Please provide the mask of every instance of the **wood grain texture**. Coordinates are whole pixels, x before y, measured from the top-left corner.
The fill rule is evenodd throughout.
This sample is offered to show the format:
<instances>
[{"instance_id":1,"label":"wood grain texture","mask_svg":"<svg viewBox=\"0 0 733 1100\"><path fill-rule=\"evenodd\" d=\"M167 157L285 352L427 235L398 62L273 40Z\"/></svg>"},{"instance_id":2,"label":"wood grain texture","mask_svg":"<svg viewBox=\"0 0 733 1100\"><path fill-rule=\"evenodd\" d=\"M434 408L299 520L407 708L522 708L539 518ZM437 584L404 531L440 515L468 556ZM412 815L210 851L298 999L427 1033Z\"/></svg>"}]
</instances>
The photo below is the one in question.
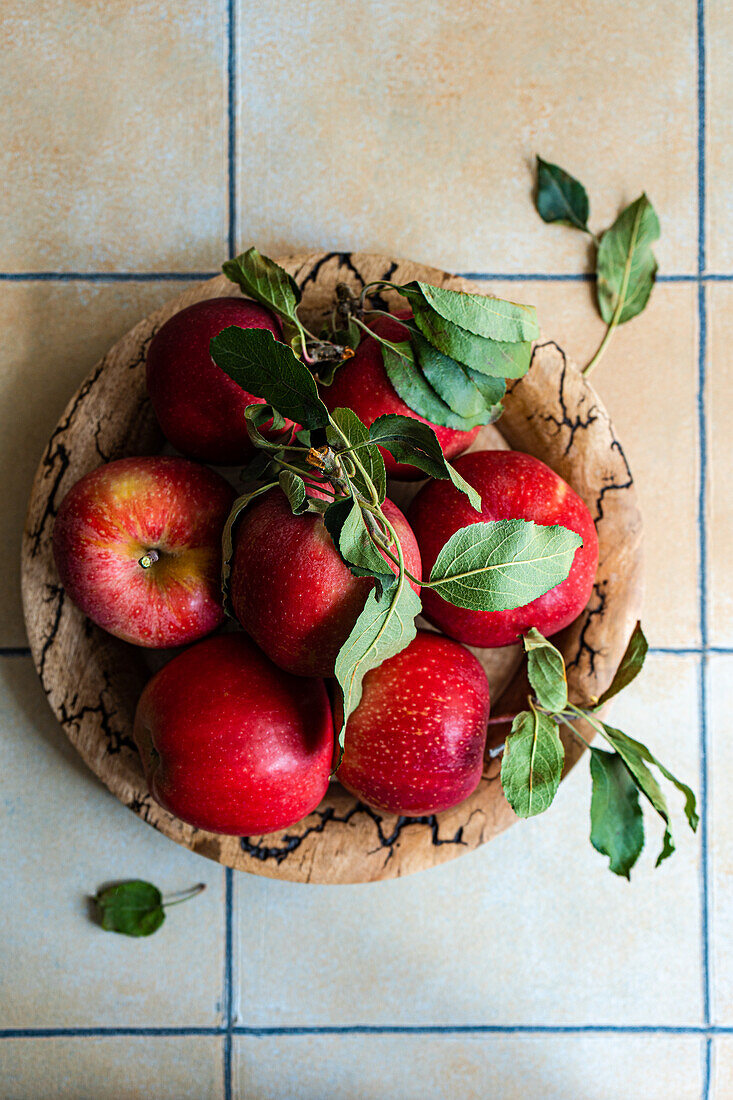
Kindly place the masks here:
<instances>
[{"instance_id":1,"label":"wood grain texture","mask_svg":"<svg viewBox=\"0 0 733 1100\"><path fill-rule=\"evenodd\" d=\"M411 820L374 812L334 783L320 807L297 826L268 836L226 837L197 831L166 812L149 797L131 734L135 704L150 670L144 653L96 629L66 598L55 571L51 541L53 522L63 496L83 474L102 463L125 455L155 453L163 443L145 392L145 357L152 335L174 313L198 300L240 292L222 276L190 289L142 321L111 349L72 398L50 439L35 478L23 541L22 585L26 621L34 662L55 715L85 761L123 803L167 836L201 854L235 868L282 879L327 883L372 881L408 874L449 860L491 839L516 820L501 791L498 760L489 760L479 789L459 807L441 814ZM575 487L595 517L600 545L599 572L589 605L579 619L556 639L567 661L571 698L582 704L608 685L640 612L642 580L641 541L642 527L629 466L600 398L555 343L541 341L535 346L530 373L510 386L500 432L486 428L479 446L512 446L543 459ZM487 290L429 267L367 254L326 253L295 256L279 260L303 289L303 314L311 330L330 311L335 283L345 281L357 288L377 278L404 282L415 278L456 289ZM525 687L517 648L479 653L488 671L495 705L505 684L511 681L498 706L499 713L511 710ZM574 740L566 744L568 769L581 754ZM503 740L506 727L492 727L491 745ZM387 308L403 301L389 292L382 300ZM400 488L401 504L412 490Z\"/></svg>"}]
</instances>

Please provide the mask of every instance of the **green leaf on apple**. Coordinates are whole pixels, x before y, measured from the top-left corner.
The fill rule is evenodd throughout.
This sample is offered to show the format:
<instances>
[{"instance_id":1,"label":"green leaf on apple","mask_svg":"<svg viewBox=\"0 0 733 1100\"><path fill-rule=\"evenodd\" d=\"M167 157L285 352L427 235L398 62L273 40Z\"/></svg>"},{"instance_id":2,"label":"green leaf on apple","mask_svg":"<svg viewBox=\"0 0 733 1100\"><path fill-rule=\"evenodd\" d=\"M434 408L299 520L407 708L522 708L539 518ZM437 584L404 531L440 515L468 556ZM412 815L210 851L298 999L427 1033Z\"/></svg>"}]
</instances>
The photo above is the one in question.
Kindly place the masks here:
<instances>
[{"instance_id":1,"label":"green leaf on apple","mask_svg":"<svg viewBox=\"0 0 733 1100\"><path fill-rule=\"evenodd\" d=\"M504 410L502 400L506 393L506 383L504 379L483 374L466 366L465 368L466 374L482 395L488 413L487 424L493 424L500 418Z\"/></svg>"},{"instance_id":2,"label":"green leaf on apple","mask_svg":"<svg viewBox=\"0 0 733 1100\"><path fill-rule=\"evenodd\" d=\"M481 374L502 379L522 377L528 370L531 358L531 345L529 341L517 342L499 341L466 331L430 309L419 299L412 299L414 323L426 339L441 352Z\"/></svg>"},{"instance_id":3,"label":"green leaf on apple","mask_svg":"<svg viewBox=\"0 0 733 1100\"><path fill-rule=\"evenodd\" d=\"M456 531L443 546L431 571L430 586L444 599L458 606L474 610L497 611L522 607L563 582L568 576L577 548L582 545L582 539L577 533L559 525L543 526L519 519L473 523Z\"/></svg>"},{"instance_id":4,"label":"green leaf on apple","mask_svg":"<svg viewBox=\"0 0 733 1100\"><path fill-rule=\"evenodd\" d=\"M382 354L384 367L389 379L400 398L416 413L435 424L461 431L468 431L484 422L486 416L470 419L462 417L453 411L436 392L416 365L411 342L393 343L382 340Z\"/></svg>"},{"instance_id":5,"label":"green leaf on apple","mask_svg":"<svg viewBox=\"0 0 733 1100\"><path fill-rule=\"evenodd\" d=\"M639 789L621 756L615 752L611 753L590 746L590 770L592 782L591 813L591 843L598 852L609 857L610 871L630 879L630 873L644 846L644 834L643 815L639 800Z\"/></svg>"},{"instance_id":6,"label":"green leaf on apple","mask_svg":"<svg viewBox=\"0 0 733 1100\"><path fill-rule=\"evenodd\" d=\"M226 615L236 621L236 615L233 608L230 590L232 560L234 553L234 533L237 523L248 504L254 499L268 492L280 483L276 481L272 481L244 494L235 500L226 522L222 535L222 566L221 581L222 603Z\"/></svg>"},{"instance_id":7,"label":"green leaf on apple","mask_svg":"<svg viewBox=\"0 0 733 1100\"><path fill-rule=\"evenodd\" d=\"M646 194L642 195L624 210L610 229L603 234L598 250L597 265L597 292L600 311L605 323L622 324L639 314L645 307L652 290L657 269L657 264L650 245L660 237L660 228L657 216Z\"/></svg>"},{"instance_id":8,"label":"green leaf on apple","mask_svg":"<svg viewBox=\"0 0 733 1100\"><path fill-rule=\"evenodd\" d=\"M265 428L272 433L282 432L286 425L285 419L269 404L254 403L247 406L244 412L245 423L250 439L256 448L277 453L284 444L276 439L269 438L263 434L261 429Z\"/></svg>"},{"instance_id":9,"label":"green leaf on apple","mask_svg":"<svg viewBox=\"0 0 733 1100\"><path fill-rule=\"evenodd\" d=\"M333 423L330 423L326 429L327 440L332 449L339 454L346 452L345 457L352 459L350 448L357 448L356 455L377 493L379 504L384 501L386 494L386 474L384 461L376 445L371 443L368 429L351 409L338 408L331 414ZM370 489L358 465L350 479L367 499L371 499Z\"/></svg>"},{"instance_id":10,"label":"green leaf on apple","mask_svg":"<svg viewBox=\"0 0 733 1100\"><path fill-rule=\"evenodd\" d=\"M372 576L379 579L384 586L393 583L394 575L372 540L367 527L367 519L358 501L351 497L338 500L330 505L324 515L324 523L342 559L353 574L357 576Z\"/></svg>"},{"instance_id":11,"label":"green leaf on apple","mask_svg":"<svg viewBox=\"0 0 733 1100\"><path fill-rule=\"evenodd\" d=\"M610 685L597 700L597 708L601 707L634 680L641 670L645 660L648 648L648 644L642 629L641 622L637 622L633 631L625 652Z\"/></svg>"},{"instance_id":12,"label":"green leaf on apple","mask_svg":"<svg viewBox=\"0 0 733 1100\"><path fill-rule=\"evenodd\" d=\"M296 309L301 297L301 292L291 275L272 260L258 252L256 248L252 247L235 258L224 263L222 269L227 278L240 286L245 293L266 307L291 321L296 321Z\"/></svg>"},{"instance_id":13,"label":"green leaf on apple","mask_svg":"<svg viewBox=\"0 0 733 1100\"><path fill-rule=\"evenodd\" d=\"M502 787L509 803L516 814L524 818L536 815L546 810L553 801L561 779L564 759L564 751L554 719L533 709L519 713L514 719L511 731L507 738L502 760L501 773Z\"/></svg>"},{"instance_id":14,"label":"green leaf on apple","mask_svg":"<svg viewBox=\"0 0 733 1100\"><path fill-rule=\"evenodd\" d=\"M537 156L537 182L536 207L543 220L548 223L557 223L573 227L588 233L589 200L586 190L579 181L560 167Z\"/></svg>"},{"instance_id":15,"label":"green leaf on apple","mask_svg":"<svg viewBox=\"0 0 733 1100\"><path fill-rule=\"evenodd\" d=\"M481 511L481 497L476 491L445 458L437 437L432 427L413 418L395 414L387 414L375 419L369 430L369 438L388 451L399 462L415 466L434 478L451 480L455 487L465 494L476 511Z\"/></svg>"},{"instance_id":16,"label":"green leaf on apple","mask_svg":"<svg viewBox=\"0 0 733 1100\"><path fill-rule=\"evenodd\" d=\"M367 672L403 650L416 636L415 618L421 611L421 601L403 575L388 585L377 583L367 597L364 607L352 631L336 657L335 674L343 695L343 715L338 744L343 748L348 718L361 700L363 679Z\"/></svg>"},{"instance_id":17,"label":"green leaf on apple","mask_svg":"<svg viewBox=\"0 0 733 1100\"><path fill-rule=\"evenodd\" d=\"M282 470L279 474L279 483L288 500L294 515L301 515L309 511L310 504L305 484L302 478L288 470Z\"/></svg>"},{"instance_id":18,"label":"green leaf on apple","mask_svg":"<svg viewBox=\"0 0 733 1100\"><path fill-rule=\"evenodd\" d=\"M420 297L433 313L468 333L484 337L491 340L511 343L532 341L540 336L535 308L485 295L441 288L416 280L399 289L413 303Z\"/></svg>"},{"instance_id":19,"label":"green leaf on apple","mask_svg":"<svg viewBox=\"0 0 733 1100\"><path fill-rule=\"evenodd\" d=\"M561 652L535 628L531 628L523 637L524 647L528 657L528 676L538 703L541 707L554 713L564 711L568 701L567 680L564 660Z\"/></svg>"},{"instance_id":20,"label":"green leaf on apple","mask_svg":"<svg viewBox=\"0 0 733 1100\"><path fill-rule=\"evenodd\" d=\"M271 332L261 329L244 329L231 325L210 340L210 351L215 363L246 392L263 399L275 408L282 416L297 422L307 428L325 427L329 422L328 411L318 395L315 381L309 370L284 343L275 340Z\"/></svg>"},{"instance_id":21,"label":"green leaf on apple","mask_svg":"<svg viewBox=\"0 0 733 1100\"><path fill-rule=\"evenodd\" d=\"M482 393L470 378L464 365L439 351L416 328L412 330L411 343L417 358L417 363L428 382L443 401L457 414L469 420L490 415L486 407L486 402Z\"/></svg>"}]
</instances>

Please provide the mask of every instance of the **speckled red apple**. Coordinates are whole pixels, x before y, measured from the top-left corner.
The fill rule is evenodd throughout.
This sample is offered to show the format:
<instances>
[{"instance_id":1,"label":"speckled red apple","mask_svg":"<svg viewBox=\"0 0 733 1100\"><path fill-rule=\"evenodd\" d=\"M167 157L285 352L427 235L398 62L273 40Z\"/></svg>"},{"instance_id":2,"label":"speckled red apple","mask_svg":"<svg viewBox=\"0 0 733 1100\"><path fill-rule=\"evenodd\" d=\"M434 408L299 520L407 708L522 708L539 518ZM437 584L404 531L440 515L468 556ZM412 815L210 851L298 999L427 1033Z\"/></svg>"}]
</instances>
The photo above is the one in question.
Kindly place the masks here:
<instances>
[{"instance_id":1,"label":"speckled red apple","mask_svg":"<svg viewBox=\"0 0 733 1100\"><path fill-rule=\"evenodd\" d=\"M57 569L67 594L92 621L118 637L141 646L169 648L199 639L217 627L224 618L220 594L221 536L235 493L219 474L180 457L155 456L120 459L95 469L74 485L61 504L53 531L53 548Z\"/></svg>"},{"instance_id":2,"label":"speckled red apple","mask_svg":"<svg viewBox=\"0 0 733 1100\"><path fill-rule=\"evenodd\" d=\"M479 661L460 644L436 634L421 630L407 648L364 676L362 700L347 722L344 756L336 774L341 783L374 809L406 816L421 816L440 812L460 803L474 791L481 778L490 706L488 681Z\"/></svg>"},{"instance_id":3,"label":"speckled red apple","mask_svg":"<svg viewBox=\"0 0 733 1100\"><path fill-rule=\"evenodd\" d=\"M248 506L237 528L231 578L231 595L236 617L261 648L280 667L303 676L333 676L337 653L350 634L374 580L355 577L341 560L319 515L293 516L285 496L277 489ZM400 510L387 499L382 506L385 516L394 525L401 543L407 568L416 578L420 576L420 556L413 534Z\"/></svg>"},{"instance_id":4,"label":"speckled red apple","mask_svg":"<svg viewBox=\"0 0 733 1100\"><path fill-rule=\"evenodd\" d=\"M329 411L339 408L351 408L368 428L380 416L390 414L409 416L421 422L430 424L437 436L446 458L450 460L466 451L478 434L479 428L466 432L432 424L407 406L394 389L384 368L381 347L378 341L370 337L364 337L359 345L354 356L338 369L332 385L320 387L321 396ZM409 318L411 313L398 313L394 318L378 317L368 326L380 336L394 342L409 340L409 331L397 320ZM423 479L425 474L411 465L397 462L390 453L381 448L388 476L406 480Z\"/></svg>"},{"instance_id":5,"label":"speckled red apple","mask_svg":"<svg viewBox=\"0 0 733 1100\"><path fill-rule=\"evenodd\" d=\"M463 643L483 647L497 647L516 642L529 628L535 627L547 637L569 625L585 607L590 597L598 564L598 541L592 517L583 501L565 481L541 461L526 454L513 451L477 451L459 458L455 464L456 469L482 496L482 511L477 513L462 494L446 481L431 481L420 490L409 509L408 516L420 548L425 578L429 575L443 545L460 528L477 522L510 519L527 519L544 526L561 525L579 534L584 544L576 550L568 578L542 596L518 609L491 612L472 610L453 606L427 587L423 591L423 610L427 619L451 637Z\"/></svg>"},{"instance_id":6,"label":"speckled red apple","mask_svg":"<svg viewBox=\"0 0 733 1100\"><path fill-rule=\"evenodd\" d=\"M296 678L275 667L244 634L208 638L178 655L151 679L140 698L135 719L134 734L151 794L165 809L198 828L221 834L250 835L272 832L296 823L318 806L327 789L333 749L333 723L326 690L322 680Z\"/></svg>"},{"instance_id":7,"label":"speckled red apple","mask_svg":"<svg viewBox=\"0 0 733 1100\"><path fill-rule=\"evenodd\" d=\"M244 411L249 404L265 402L243 390L211 359L209 341L229 326L266 329L277 339L281 339L281 327L276 317L262 305L242 298L223 297L198 302L177 313L162 326L151 342L147 357L146 379L148 392L163 433L172 445L183 454L216 465L235 465L245 463L254 452L245 424Z\"/></svg>"}]
</instances>

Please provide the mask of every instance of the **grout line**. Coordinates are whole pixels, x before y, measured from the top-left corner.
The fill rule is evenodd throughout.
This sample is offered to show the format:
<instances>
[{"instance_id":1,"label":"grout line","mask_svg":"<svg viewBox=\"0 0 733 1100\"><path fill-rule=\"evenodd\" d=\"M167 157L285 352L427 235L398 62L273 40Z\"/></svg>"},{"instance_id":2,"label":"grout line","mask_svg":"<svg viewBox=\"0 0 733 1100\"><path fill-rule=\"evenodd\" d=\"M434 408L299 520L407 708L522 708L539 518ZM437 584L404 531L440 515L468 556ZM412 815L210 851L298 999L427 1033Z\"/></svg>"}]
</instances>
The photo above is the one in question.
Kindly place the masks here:
<instances>
[{"instance_id":1,"label":"grout line","mask_svg":"<svg viewBox=\"0 0 733 1100\"><path fill-rule=\"evenodd\" d=\"M610 1024L568 1025L554 1025L488 1024L484 1025L352 1025L232 1027L232 1034L253 1037L316 1035L429 1035L454 1034L477 1035L512 1034L543 1034L556 1035L597 1034L698 1035L708 1037L733 1035L733 1026L720 1027L696 1025L614 1025ZM221 1027L138 1027L111 1026L107 1027L81 1027L15 1028L0 1029L0 1040L8 1039L68 1037L74 1038L130 1036L155 1037L224 1036L228 1029Z\"/></svg>"},{"instance_id":2,"label":"grout line","mask_svg":"<svg viewBox=\"0 0 733 1100\"><path fill-rule=\"evenodd\" d=\"M698 388L697 397L699 456L698 514L699 544L699 613L702 648L699 668L700 747L701 861L701 917L704 1021L710 1027L712 1008L710 913L711 907L709 834L708 709L707 689L708 637L708 602L706 505L707 493L707 457L706 374L707 340L707 304L704 277L706 262L706 56L704 0L697 0L697 109L698 131L697 151L698 211L698 277L697 294L698 316ZM702 1100L710 1100L711 1041L708 1036L705 1052Z\"/></svg>"},{"instance_id":3,"label":"grout line","mask_svg":"<svg viewBox=\"0 0 733 1100\"><path fill-rule=\"evenodd\" d=\"M710 1100L711 1092L712 1046L712 1038L707 1035L704 1045L703 1072L703 1083L702 1100Z\"/></svg>"},{"instance_id":4,"label":"grout line","mask_svg":"<svg viewBox=\"0 0 733 1100\"><path fill-rule=\"evenodd\" d=\"M0 282L31 282L42 281L115 283L120 282L183 282L207 280L221 274L221 270L192 272L156 271L84 272L41 271L27 272L0 272ZM459 277L477 281L537 281L566 283L595 281L595 274L524 272L458 272ZM662 274L657 274L656 281L662 283L692 283L733 282L733 274L717 273L683 274ZM232 221L228 237L228 246L231 253L236 251L236 181L232 162L229 169L229 204ZM235 131L231 130L230 140L230 156L234 158Z\"/></svg>"},{"instance_id":5,"label":"grout line","mask_svg":"<svg viewBox=\"0 0 733 1100\"><path fill-rule=\"evenodd\" d=\"M165 281L182 282L207 280L222 273L218 271L196 272L69 272L44 271L15 273L0 273L0 281L11 282L57 281L64 282L98 282L102 283L129 282L150 282Z\"/></svg>"},{"instance_id":6,"label":"grout line","mask_svg":"<svg viewBox=\"0 0 733 1100\"><path fill-rule=\"evenodd\" d=\"M234 1020L233 985L233 870L227 866L225 871L225 1027L223 1049L224 1067L223 1071L224 1085L224 1100L232 1100L232 1035Z\"/></svg>"},{"instance_id":7,"label":"grout line","mask_svg":"<svg viewBox=\"0 0 733 1100\"><path fill-rule=\"evenodd\" d=\"M0 647L0 658L27 657L31 657L31 651L29 647Z\"/></svg>"},{"instance_id":8,"label":"grout line","mask_svg":"<svg viewBox=\"0 0 733 1100\"><path fill-rule=\"evenodd\" d=\"M228 258L233 258L236 253L236 221L237 217L236 200L236 78L236 27L235 0L228 0L227 31L228 73L228 90L227 113L228 130L227 149L228 179Z\"/></svg>"}]
</instances>

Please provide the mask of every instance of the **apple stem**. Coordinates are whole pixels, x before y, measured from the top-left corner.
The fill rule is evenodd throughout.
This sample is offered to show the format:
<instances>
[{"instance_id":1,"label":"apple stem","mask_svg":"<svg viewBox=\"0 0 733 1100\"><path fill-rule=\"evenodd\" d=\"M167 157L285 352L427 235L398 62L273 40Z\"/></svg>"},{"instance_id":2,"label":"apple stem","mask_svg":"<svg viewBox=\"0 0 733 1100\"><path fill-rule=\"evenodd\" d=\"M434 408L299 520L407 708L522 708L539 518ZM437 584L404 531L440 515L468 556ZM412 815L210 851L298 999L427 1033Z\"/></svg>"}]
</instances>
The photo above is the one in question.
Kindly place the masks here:
<instances>
[{"instance_id":1,"label":"apple stem","mask_svg":"<svg viewBox=\"0 0 733 1100\"><path fill-rule=\"evenodd\" d=\"M151 549L144 554L139 560L139 565L144 569L148 569L159 560L160 555L155 549Z\"/></svg>"}]
</instances>

